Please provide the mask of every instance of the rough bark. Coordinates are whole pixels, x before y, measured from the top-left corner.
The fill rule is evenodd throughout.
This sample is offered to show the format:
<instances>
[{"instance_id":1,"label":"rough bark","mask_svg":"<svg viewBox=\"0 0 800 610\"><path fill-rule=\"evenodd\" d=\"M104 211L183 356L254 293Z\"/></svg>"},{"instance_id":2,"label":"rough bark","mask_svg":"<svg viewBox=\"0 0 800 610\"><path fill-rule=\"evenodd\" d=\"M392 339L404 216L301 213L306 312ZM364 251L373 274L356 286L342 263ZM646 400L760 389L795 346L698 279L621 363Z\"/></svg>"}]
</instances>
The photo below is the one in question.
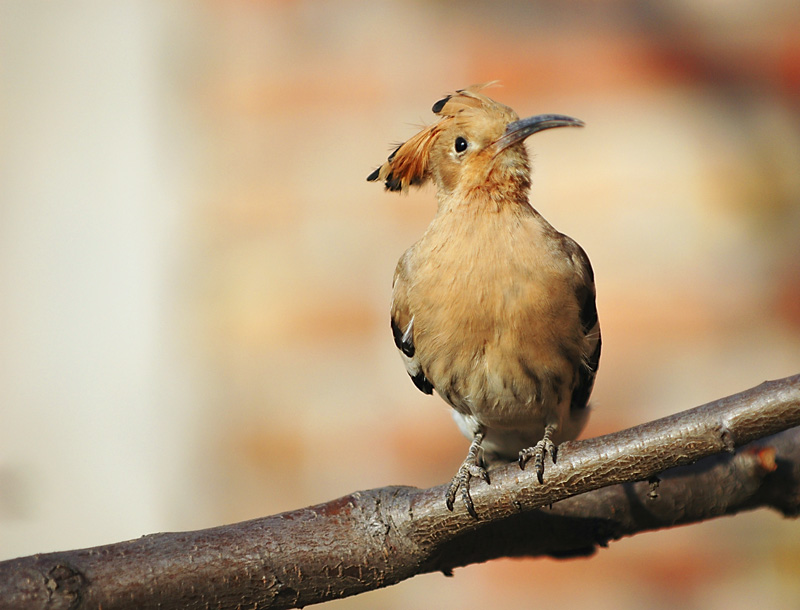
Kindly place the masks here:
<instances>
[{"instance_id":1,"label":"rough bark","mask_svg":"<svg viewBox=\"0 0 800 610\"><path fill-rule=\"evenodd\" d=\"M556 465L548 464L542 485L531 470L523 471L513 464L492 471L492 485L477 483L472 491L479 519L473 519L460 504L453 513L444 508L444 486L423 490L407 487L389 487L355 493L323 504L237 524L193 532L156 534L107 546L24 557L0 563L0 608L28 609L51 608L291 608L342 597L393 584L420 573L441 571L502 556L569 556L588 553L616 538L649 530L689 523L763 506L793 517L800 509L800 429L788 430L800 424L800 375L796 375L656 421L602 437L562 444Z\"/></svg>"}]
</instances>

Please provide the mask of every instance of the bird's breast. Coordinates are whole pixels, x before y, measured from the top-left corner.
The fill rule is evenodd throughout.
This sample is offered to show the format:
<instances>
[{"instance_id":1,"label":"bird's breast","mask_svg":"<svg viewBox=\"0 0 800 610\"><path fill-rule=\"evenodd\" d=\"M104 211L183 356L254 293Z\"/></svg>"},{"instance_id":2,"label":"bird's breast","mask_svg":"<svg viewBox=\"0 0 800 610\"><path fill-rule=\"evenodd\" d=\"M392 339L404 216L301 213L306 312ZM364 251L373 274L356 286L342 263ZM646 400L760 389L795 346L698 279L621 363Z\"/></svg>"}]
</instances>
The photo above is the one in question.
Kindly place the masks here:
<instances>
[{"instance_id":1,"label":"bird's breast","mask_svg":"<svg viewBox=\"0 0 800 610\"><path fill-rule=\"evenodd\" d=\"M562 405L566 404L573 384L572 361L579 356L578 337L573 337L577 305L572 293L550 289L562 283L566 262L559 259L559 252L547 247L545 235L537 225L527 226L515 218L502 223L490 222L448 228L434 226L408 254L408 277L402 278L410 313L414 318L414 342L420 366L439 394L459 412L473 416L483 425L497 429L541 428Z\"/></svg>"}]
</instances>

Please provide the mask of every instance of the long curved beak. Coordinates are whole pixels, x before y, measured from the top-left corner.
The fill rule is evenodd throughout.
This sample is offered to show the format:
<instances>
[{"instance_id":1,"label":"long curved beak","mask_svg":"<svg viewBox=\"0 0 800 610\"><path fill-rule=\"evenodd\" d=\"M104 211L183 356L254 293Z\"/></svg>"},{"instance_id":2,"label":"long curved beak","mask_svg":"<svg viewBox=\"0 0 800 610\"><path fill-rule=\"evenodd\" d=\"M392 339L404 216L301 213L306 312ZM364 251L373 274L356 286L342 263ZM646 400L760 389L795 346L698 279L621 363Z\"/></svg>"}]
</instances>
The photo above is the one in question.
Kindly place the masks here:
<instances>
[{"instance_id":1,"label":"long curved beak","mask_svg":"<svg viewBox=\"0 0 800 610\"><path fill-rule=\"evenodd\" d=\"M499 151L501 151L523 140L529 136L537 132L552 128L569 126L578 127L584 127L584 122L578 119L562 115L550 114L544 114L518 120L508 124L504 134L495 143Z\"/></svg>"}]
</instances>

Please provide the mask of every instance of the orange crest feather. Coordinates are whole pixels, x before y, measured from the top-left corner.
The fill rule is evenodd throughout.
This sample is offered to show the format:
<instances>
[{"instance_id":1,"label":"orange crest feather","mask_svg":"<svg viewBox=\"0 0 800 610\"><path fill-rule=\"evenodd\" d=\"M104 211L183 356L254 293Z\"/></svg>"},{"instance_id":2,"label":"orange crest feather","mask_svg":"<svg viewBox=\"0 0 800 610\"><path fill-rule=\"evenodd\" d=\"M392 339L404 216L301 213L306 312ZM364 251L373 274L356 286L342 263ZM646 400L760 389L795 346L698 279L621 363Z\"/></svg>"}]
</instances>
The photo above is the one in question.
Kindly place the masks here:
<instances>
[{"instance_id":1,"label":"orange crest feather","mask_svg":"<svg viewBox=\"0 0 800 610\"><path fill-rule=\"evenodd\" d=\"M493 101L478 92L483 89L495 85L497 81L493 81L488 83L473 85L464 89L458 90L455 94L449 95L434 104L432 110L436 114L445 117L452 117L463 111L477 109L489 104L493 104Z\"/></svg>"},{"instance_id":2,"label":"orange crest feather","mask_svg":"<svg viewBox=\"0 0 800 610\"><path fill-rule=\"evenodd\" d=\"M431 110L442 118L436 123L426 128L396 148L387 161L367 177L367 181L383 181L387 190L394 191L405 191L411 186L421 186L430 178L429 165L431 148L442 130L459 113L468 109L476 109L493 102L478 92L482 89L495 83L491 82L462 89L436 102Z\"/></svg>"},{"instance_id":3,"label":"orange crest feather","mask_svg":"<svg viewBox=\"0 0 800 610\"><path fill-rule=\"evenodd\" d=\"M409 186L421 186L429 177L428 171L430 151L441 129L441 121L426 128L402 144L391 154L383 165L368 176L367 181L384 181L387 190L394 191L406 191Z\"/></svg>"}]
</instances>

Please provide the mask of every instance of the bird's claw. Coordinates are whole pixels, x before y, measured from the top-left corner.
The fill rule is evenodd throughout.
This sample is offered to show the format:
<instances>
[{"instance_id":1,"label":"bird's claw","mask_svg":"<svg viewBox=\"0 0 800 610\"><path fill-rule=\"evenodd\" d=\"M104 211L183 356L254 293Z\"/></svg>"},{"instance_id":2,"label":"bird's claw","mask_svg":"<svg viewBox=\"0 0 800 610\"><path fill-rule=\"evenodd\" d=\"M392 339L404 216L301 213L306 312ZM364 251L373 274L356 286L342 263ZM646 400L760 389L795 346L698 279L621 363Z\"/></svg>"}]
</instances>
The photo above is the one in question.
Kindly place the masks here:
<instances>
[{"instance_id":1,"label":"bird's claw","mask_svg":"<svg viewBox=\"0 0 800 610\"><path fill-rule=\"evenodd\" d=\"M475 461L467 459L461 466L452 480L448 488L446 495L446 505L448 509L453 512L456 494L460 487L462 500L467 510L472 517L478 518L470 492L470 481L474 478L482 478L488 485L490 481L487 471Z\"/></svg>"},{"instance_id":2,"label":"bird's claw","mask_svg":"<svg viewBox=\"0 0 800 610\"><path fill-rule=\"evenodd\" d=\"M540 484L543 483L544 463L545 454L549 454L554 464L556 461L556 446L551 439L547 436L531 447L521 450L519 454L519 467L524 470L526 464L532 457L534 461L534 471Z\"/></svg>"}]
</instances>

